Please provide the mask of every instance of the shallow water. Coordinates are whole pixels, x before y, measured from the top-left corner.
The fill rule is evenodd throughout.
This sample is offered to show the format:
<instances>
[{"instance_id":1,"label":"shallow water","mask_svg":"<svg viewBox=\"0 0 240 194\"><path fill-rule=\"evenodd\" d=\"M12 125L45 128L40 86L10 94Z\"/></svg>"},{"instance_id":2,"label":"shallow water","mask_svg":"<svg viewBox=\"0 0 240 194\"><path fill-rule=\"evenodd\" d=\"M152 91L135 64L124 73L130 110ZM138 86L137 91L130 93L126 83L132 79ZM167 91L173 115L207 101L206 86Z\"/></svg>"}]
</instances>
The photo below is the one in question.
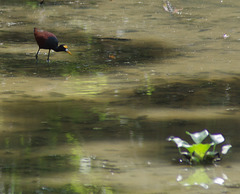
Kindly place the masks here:
<instances>
[{"instance_id":1,"label":"shallow water","mask_svg":"<svg viewBox=\"0 0 240 194\"><path fill-rule=\"evenodd\" d=\"M239 128L239 79L240 71L238 67L239 55L239 31L237 23L239 19L239 3L235 1L171 1L172 5L182 10L180 14L174 14L164 11L162 1L111 1L107 0L97 1L48 1L41 6L35 1L0 1L0 89L0 165L1 169L0 180L0 193L187 193L239 193ZM206 128L212 133L221 133L232 146L231 152L217 166L193 167L178 164L174 160L178 155L177 148L171 143L166 141L167 137L174 135L190 141L184 131L200 131ZM33 26L56 33L60 43L66 43L73 55L51 52L50 63L46 63L47 51L42 49L37 64L35 60L35 54L38 48L33 37Z\"/></svg>"}]
</instances>

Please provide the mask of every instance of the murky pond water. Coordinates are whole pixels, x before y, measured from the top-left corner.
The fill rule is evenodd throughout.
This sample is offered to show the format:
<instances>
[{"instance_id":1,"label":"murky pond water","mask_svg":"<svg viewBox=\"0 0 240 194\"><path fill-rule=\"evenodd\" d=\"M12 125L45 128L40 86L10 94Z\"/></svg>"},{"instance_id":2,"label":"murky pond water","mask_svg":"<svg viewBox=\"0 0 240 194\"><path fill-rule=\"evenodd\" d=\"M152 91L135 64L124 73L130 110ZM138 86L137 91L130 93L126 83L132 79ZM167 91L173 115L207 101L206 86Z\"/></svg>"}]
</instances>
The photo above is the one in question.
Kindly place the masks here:
<instances>
[{"instance_id":1,"label":"murky pond water","mask_svg":"<svg viewBox=\"0 0 240 194\"><path fill-rule=\"evenodd\" d=\"M128 0L117 1L113 0L85 1L47 0L40 6L37 1L0 1L0 141L0 193L187 193L239 193L240 146L239 139L240 114L239 59L240 30L237 24L240 17L239 11L240 1L204 1L184 0L170 2L180 13L169 13L163 2L155 0L150 1ZM212 133L222 133L228 142L233 146L230 152L218 166L192 167L178 164L171 159L178 157L178 151L173 143L167 142L167 138L172 135L189 140L184 131L200 131L206 128ZM73 55L52 52L49 65L46 61L48 50L41 50L38 63L34 60L38 48L32 32L34 27L50 31L56 34L60 42L67 44Z\"/></svg>"}]
</instances>

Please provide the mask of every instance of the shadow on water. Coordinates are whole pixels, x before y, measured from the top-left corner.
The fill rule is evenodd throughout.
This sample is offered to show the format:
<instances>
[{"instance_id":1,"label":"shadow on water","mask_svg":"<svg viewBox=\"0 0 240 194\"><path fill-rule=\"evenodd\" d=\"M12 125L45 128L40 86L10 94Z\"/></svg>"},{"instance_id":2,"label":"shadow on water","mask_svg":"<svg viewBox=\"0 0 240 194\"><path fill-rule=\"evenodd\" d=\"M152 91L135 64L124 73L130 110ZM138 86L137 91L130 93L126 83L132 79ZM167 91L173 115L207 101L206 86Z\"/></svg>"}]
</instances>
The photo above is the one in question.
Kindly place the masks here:
<instances>
[{"instance_id":1,"label":"shadow on water","mask_svg":"<svg viewBox=\"0 0 240 194\"><path fill-rule=\"evenodd\" d=\"M97 184L91 184L83 185L85 178L79 177L80 182L75 183L76 176L80 173L85 177L88 169L97 168L101 169L98 163L102 160L94 159L89 163L91 159L84 152L82 145L86 142L96 138L95 135L89 135L101 129L94 129L107 119L106 113L100 110L102 106L93 108L93 103L87 102L75 102L59 102L49 103L25 102L10 104L1 107L5 114L4 122L1 122L0 154L1 158L0 165L2 173L0 180L1 184L0 188L3 193L8 193L10 188L20 193L66 193L90 193L111 190L111 188ZM40 181L41 178L46 179L52 177L50 182ZM110 166L106 165L106 168L111 168L116 170L116 166ZM116 122L118 119L114 119L109 123ZM10 114L14 121L9 120ZM25 178L17 178L23 176Z\"/></svg>"},{"instance_id":2,"label":"shadow on water","mask_svg":"<svg viewBox=\"0 0 240 194\"><path fill-rule=\"evenodd\" d=\"M137 63L142 63L146 62L151 63L151 61L160 60L160 61L167 58L176 57L180 55L176 48L172 48L165 43L158 42L142 41L135 41L127 39L113 38L94 38L93 41L93 51L95 51L94 55L97 56L97 60L101 60L102 57L102 62L112 66L127 65L134 65Z\"/></svg>"},{"instance_id":3,"label":"shadow on water","mask_svg":"<svg viewBox=\"0 0 240 194\"><path fill-rule=\"evenodd\" d=\"M135 90L134 100L139 99L140 100L139 105L143 102L149 102L149 104L156 105L163 107L180 108L206 107L221 106L225 106L238 107L240 103L240 99L237 97L240 95L239 90L239 78L234 76L232 79L226 80L191 80L187 81L179 82L168 83L167 80L162 79L156 82L160 84L153 84L149 86L140 87Z\"/></svg>"},{"instance_id":4,"label":"shadow on water","mask_svg":"<svg viewBox=\"0 0 240 194\"><path fill-rule=\"evenodd\" d=\"M19 6L23 5L27 5L32 7L33 8L34 8L42 6L55 6L64 5L68 5L70 4L69 1L63 0L30 0L15 0L3 1L1 0L0 3L3 5L19 5ZM78 7L76 8L86 8L92 6L90 5L95 5L100 0L82 0Z\"/></svg>"},{"instance_id":5,"label":"shadow on water","mask_svg":"<svg viewBox=\"0 0 240 194\"><path fill-rule=\"evenodd\" d=\"M73 51L73 60L67 62L65 61L57 61L57 59L52 59L49 65L45 61L46 56L39 56L39 64L35 64L35 53L2 53L3 57L1 62L2 64L2 71L9 72L16 74L24 71L25 75L33 76L33 70L37 69L38 71L36 75L44 78L48 72L48 67L50 66L54 68L55 73L50 76L62 76L68 74L75 74L73 75L92 72L105 72L111 70L112 67L119 66L133 66L139 63L151 63L151 61L159 60L160 61L169 58L181 56L179 50L170 46L165 43L158 43L151 41L136 41L128 39L112 38L99 38L89 35L85 35L79 36L75 34L72 38L69 34L68 37L68 41L75 41L75 47ZM17 38L20 43L29 40L25 43L32 42L33 38L33 35L26 38L25 34L19 35L18 33ZM15 40L15 33L9 34L10 33L3 34L4 38L12 40L17 48L18 44ZM66 53L57 53L57 55L63 55ZM42 52L47 52L46 50L42 50ZM52 57L55 54L51 54ZM36 49L37 51L37 44ZM76 43L79 40L77 44Z\"/></svg>"}]
</instances>

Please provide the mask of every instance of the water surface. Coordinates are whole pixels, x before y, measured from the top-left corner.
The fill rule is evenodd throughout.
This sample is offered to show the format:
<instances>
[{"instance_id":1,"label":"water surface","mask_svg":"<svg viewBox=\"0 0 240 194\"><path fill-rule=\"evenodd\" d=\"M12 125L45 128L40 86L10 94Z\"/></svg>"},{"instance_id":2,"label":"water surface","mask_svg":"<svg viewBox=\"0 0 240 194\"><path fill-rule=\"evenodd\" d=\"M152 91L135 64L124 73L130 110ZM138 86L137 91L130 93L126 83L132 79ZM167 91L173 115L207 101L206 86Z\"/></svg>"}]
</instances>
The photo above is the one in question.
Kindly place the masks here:
<instances>
[{"instance_id":1,"label":"water surface","mask_svg":"<svg viewBox=\"0 0 240 194\"><path fill-rule=\"evenodd\" d=\"M164 10L162 1L111 1L107 0L95 1L46 1L41 7L34 1L0 1L0 89L0 165L1 169L0 184L0 193L187 193L239 193L239 122L239 79L240 71L238 67L239 55L239 31L237 23L239 19L239 3L235 1L171 1L172 6L181 9L180 14L172 14ZM226 142L233 145L231 151L218 166L198 167L190 167L186 165L179 165L174 159L178 157L177 149L173 143L166 141L167 137L174 135L190 141L184 131L200 131L206 128L211 133L222 133L226 138ZM38 48L34 40L33 31L34 26L56 34L60 42L67 44L73 55L51 52L50 63L46 63L48 50L41 50L37 65L34 57ZM196 177L203 177L199 181Z\"/></svg>"}]
</instances>

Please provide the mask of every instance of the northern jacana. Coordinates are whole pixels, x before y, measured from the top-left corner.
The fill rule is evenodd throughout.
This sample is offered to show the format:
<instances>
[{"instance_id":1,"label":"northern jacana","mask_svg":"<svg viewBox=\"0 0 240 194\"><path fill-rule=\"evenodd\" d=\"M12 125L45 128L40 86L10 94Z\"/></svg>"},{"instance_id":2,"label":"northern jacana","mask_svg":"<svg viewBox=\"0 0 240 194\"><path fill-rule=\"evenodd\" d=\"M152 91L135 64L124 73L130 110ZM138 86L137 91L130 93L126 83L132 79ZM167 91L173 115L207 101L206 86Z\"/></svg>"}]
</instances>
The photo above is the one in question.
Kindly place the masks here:
<instances>
[{"instance_id":1,"label":"northern jacana","mask_svg":"<svg viewBox=\"0 0 240 194\"><path fill-rule=\"evenodd\" d=\"M44 1L45 0L40 0L39 5L43 5Z\"/></svg>"},{"instance_id":2,"label":"northern jacana","mask_svg":"<svg viewBox=\"0 0 240 194\"><path fill-rule=\"evenodd\" d=\"M61 44L63 45L58 46L58 40L56 36L52 33L47 31L39 30L41 29L34 28L34 35L37 43L39 47L39 48L36 54L36 60L38 60L38 54L41 48L42 49L49 49L47 61L49 62L50 51L51 49L57 52L64 51L72 55L70 51L68 49L67 45Z\"/></svg>"}]
</instances>

